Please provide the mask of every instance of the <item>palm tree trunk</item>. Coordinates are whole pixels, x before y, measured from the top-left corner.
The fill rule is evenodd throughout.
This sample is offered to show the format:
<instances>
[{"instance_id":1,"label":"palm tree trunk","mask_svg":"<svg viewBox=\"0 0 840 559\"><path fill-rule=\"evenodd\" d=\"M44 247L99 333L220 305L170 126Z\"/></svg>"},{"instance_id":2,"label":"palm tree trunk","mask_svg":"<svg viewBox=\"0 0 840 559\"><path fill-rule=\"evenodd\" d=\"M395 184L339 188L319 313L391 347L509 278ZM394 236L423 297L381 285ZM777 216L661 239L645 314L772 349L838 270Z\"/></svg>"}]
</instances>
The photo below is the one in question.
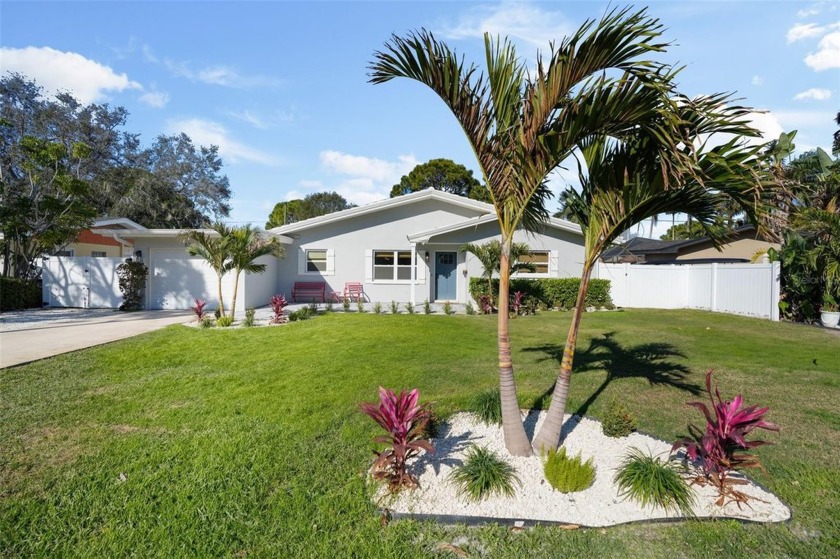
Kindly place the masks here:
<instances>
[{"instance_id":1,"label":"palm tree trunk","mask_svg":"<svg viewBox=\"0 0 840 559\"><path fill-rule=\"evenodd\" d=\"M498 303L498 344L501 406L505 444L509 454L516 456L532 456L532 450L525 432L517 397L512 362L509 329L508 297L509 291L509 260L510 240L505 240L502 247L499 294Z\"/></svg>"},{"instance_id":2,"label":"palm tree trunk","mask_svg":"<svg viewBox=\"0 0 840 559\"><path fill-rule=\"evenodd\" d=\"M560 368L546 419L533 442L533 447L537 450L543 452L557 448L560 442L573 365L576 344L580 323L585 307L585 301L594 261L585 263L578 294L574 308L572 320L565 345Z\"/></svg>"},{"instance_id":3,"label":"palm tree trunk","mask_svg":"<svg viewBox=\"0 0 840 559\"><path fill-rule=\"evenodd\" d=\"M238 283L241 271L237 270L235 273L234 280L233 297L231 305L231 311L230 315L231 319L235 319L235 314L236 302L238 290Z\"/></svg>"},{"instance_id":4,"label":"palm tree trunk","mask_svg":"<svg viewBox=\"0 0 840 559\"><path fill-rule=\"evenodd\" d=\"M222 275L218 275L218 283L217 285L218 289L219 307L220 316L223 316L225 313L223 300L222 285Z\"/></svg>"}]
</instances>

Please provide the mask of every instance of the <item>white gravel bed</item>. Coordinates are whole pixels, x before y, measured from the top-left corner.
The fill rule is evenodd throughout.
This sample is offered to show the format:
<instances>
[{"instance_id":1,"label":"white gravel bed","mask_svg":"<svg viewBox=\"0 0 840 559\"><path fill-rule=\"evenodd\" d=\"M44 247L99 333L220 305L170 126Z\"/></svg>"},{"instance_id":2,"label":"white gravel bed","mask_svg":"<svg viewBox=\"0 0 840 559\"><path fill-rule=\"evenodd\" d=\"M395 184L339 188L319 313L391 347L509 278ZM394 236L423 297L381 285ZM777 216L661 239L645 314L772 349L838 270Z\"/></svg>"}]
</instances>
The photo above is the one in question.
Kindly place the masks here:
<instances>
[{"instance_id":1,"label":"white gravel bed","mask_svg":"<svg viewBox=\"0 0 840 559\"><path fill-rule=\"evenodd\" d=\"M624 438L611 438L603 435L600 422L591 419L574 417L571 423L567 414L564 429L572 428L563 443L570 456L580 453L584 459L593 458L597 475L592 486L582 492L567 494L554 490L544 478L541 457L535 456L525 458L508 456L504 444L501 426L486 425L469 413L458 413L440 428L440 437L432 441L436 450L435 454L418 456L410 466L419 479L420 487L391 496L382 488L377 495L378 504L396 513L557 522L592 527L601 527L636 521L681 518L679 513L667 512L659 507L643 507L632 500L620 497L613 479L617 469L631 447L667 458L671 445L643 434L634 433ZM492 496L476 504L459 495L448 479L453 467L462 463L467 450L472 444L487 447L514 466L522 483L514 497ZM715 504L718 496L714 488L694 485L696 503L693 510L698 517L733 518L759 522L780 522L790 518L790 509L774 495L751 482L747 485L738 486L738 490L752 497L747 504L730 503L722 507ZM544 420L545 412L528 414L525 431L531 436Z\"/></svg>"},{"instance_id":2,"label":"white gravel bed","mask_svg":"<svg viewBox=\"0 0 840 559\"><path fill-rule=\"evenodd\" d=\"M8 311L0 314L0 332L39 328L45 325L107 316L117 312L113 309L90 309L68 308L53 308L51 309L32 309L17 311Z\"/></svg>"}]
</instances>

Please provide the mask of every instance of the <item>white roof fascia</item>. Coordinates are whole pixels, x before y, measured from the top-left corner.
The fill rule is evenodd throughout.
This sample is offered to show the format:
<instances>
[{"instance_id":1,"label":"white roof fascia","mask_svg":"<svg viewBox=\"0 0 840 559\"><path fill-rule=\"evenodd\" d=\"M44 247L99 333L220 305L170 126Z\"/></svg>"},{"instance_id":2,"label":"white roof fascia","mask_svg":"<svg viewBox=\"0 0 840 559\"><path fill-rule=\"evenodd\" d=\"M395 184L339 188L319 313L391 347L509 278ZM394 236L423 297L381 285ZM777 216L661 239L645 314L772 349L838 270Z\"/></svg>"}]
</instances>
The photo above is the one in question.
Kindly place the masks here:
<instances>
[{"instance_id":1,"label":"white roof fascia","mask_svg":"<svg viewBox=\"0 0 840 559\"><path fill-rule=\"evenodd\" d=\"M147 229L140 231L129 231L122 229L90 229L94 233L107 236L116 234L131 238L176 238L186 231L195 231L202 232L211 237L218 237L219 233L212 229L190 229L186 230L176 229ZM293 244L295 240L290 237L278 234L268 230L266 233L276 238L283 244Z\"/></svg>"},{"instance_id":2,"label":"white roof fascia","mask_svg":"<svg viewBox=\"0 0 840 559\"><path fill-rule=\"evenodd\" d=\"M374 202L369 204L316 217L271 229L270 232L284 234L312 228L379 211L428 199L435 199L455 205L487 213L495 212L493 206L489 204L464 197L432 189L428 189L418 192Z\"/></svg>"},{"instance_id":3,"label":"white roof fascia","mask_svg":"<svg viewBox=\"0 0 840 559\"><path fill-rule=\"evenodd\" d=\"M492 222L497 220L497 215L494 213L492 214L470 219L453 224L429 230L408 235L407 237L410 242L428 243L431 238L444 234L472 227L477 227L483 224ZM550 218L546 223L546 225L566 231L578 234L583 234L580 226L568 221L554 218Z\"/></svg>"},{"instance_id":4,"label":"white roof fascia","mask_svg":"<svg viewBox=\"0 0 840 559\"><path fill-rule=\"evenodd\" d=\"M91 228L107 228L108 226L121 225L130 230L147 230L147 228L127 218L106 218L95 220Z\"/></svg>"}]
</instances>

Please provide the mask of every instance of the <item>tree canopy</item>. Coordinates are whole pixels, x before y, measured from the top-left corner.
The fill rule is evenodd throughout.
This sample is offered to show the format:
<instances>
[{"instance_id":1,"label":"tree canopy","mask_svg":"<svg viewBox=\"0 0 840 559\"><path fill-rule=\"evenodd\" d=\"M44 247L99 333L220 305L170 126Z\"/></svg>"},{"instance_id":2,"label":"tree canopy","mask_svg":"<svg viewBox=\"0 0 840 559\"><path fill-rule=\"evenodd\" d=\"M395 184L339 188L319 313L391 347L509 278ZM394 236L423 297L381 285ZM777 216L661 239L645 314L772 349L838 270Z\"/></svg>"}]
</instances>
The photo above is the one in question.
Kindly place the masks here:
<instances>
[{"instance_id":1,"label":"tree canopy","mask_svg":"<svg viewBox=\"0 0 840 559\"><path fill-rule=\"evenodd\" d=\"M473 177L472 171L450 159L438 158L416 166L409 174L402 177L399 183L393 186L390 194L391 198L430 188L466 197L484 202L491 202L489 190Z\"/></svg>"},{"instance_id":2,"label":"tree canopy","mask_svg":"<svg viewBox=\"0 0 840 559\"><path fill-rule=\"evenodd\" d=\"M342 196L335 192L319 192L307 195L302 199L298 199L277 203L270 214L265 226L266 230L272 228L355 207L355 205L350 203Z\"/></svg>"}]
</instances>

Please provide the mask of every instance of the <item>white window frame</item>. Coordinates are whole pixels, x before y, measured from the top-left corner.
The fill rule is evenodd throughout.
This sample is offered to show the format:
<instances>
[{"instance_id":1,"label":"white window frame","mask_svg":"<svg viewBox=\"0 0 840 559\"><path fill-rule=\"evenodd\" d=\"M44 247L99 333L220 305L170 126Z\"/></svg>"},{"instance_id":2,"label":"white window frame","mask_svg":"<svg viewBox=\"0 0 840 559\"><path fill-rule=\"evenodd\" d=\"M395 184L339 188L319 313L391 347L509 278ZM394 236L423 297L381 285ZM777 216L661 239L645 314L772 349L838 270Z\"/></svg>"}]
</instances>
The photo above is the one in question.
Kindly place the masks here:
<instances>
[{"instance_id":1,"label":"white window frame","mask_svg":"<svg viewBox=\"0 0 840 559\"><path fill-rule=\"evenodd\" d=\"M91 251L91 257L98 258L103 258L107 257L107 252L105 251Z\"/></svg>"},{"instance_id":2,"label":"white window frame","mask_svg":"<svg viewBox=\"0 0 840 559\"><path fill-rule=\"evenodd\" d=\"M371 260L370 277L372 283L383 284L411 284L411 270L412 264L404 265L399 265L399 253L407 253L411 259L412 253L411 249L373 249L371 252ZM391 253L395 262L390 266L393 271L391 279L376 279L376 267L383 268L384 266L377 266L375 262L377 253ZM406 269L409 271L407 279L398 279L398 272L400 268ZM415 277L418 277L420 265L418 259L413 262L413 266L418 269L415 273Z\"/></svg>"},{"instance_id":3,"label":"white window frame","mask_svg":"<svg viewBox=\"0 0 840 559\"><path fill-rule=\"evenodd\" d=\"M61 257L73 257L75 256L74 249L64 249L55 252L54 256Z\"/></svg>"},{"instance_id":4,"label":"white window frame","mask_svg":"<svg viewBox=\"0 0 840 559\"><path fill-rule=\"evenodd\" d=\"M512 277L521 278L543 278L552 277L551 272L552 251L548 250L530 250L528 255L535 254L546 254L546 260L545 262L546 272L530 272L524 271L513 274Z\"/></svg>"},{"instance_id":5,"label":"white window frame","mask_svg":"<svg viewBox=\"0 0 840 559\"><path fill-rule=\"evenodd\" d=\"M298 269L298 275L323 276L331 276L335 274L334 265L335 255L333 249L314 247L302 249L299 254ZM309 266L310 261L309 254L313 252L323 252L325 255L325 270L321 271L320 270L310 271Z\"/></svg>"}]
</instances>

